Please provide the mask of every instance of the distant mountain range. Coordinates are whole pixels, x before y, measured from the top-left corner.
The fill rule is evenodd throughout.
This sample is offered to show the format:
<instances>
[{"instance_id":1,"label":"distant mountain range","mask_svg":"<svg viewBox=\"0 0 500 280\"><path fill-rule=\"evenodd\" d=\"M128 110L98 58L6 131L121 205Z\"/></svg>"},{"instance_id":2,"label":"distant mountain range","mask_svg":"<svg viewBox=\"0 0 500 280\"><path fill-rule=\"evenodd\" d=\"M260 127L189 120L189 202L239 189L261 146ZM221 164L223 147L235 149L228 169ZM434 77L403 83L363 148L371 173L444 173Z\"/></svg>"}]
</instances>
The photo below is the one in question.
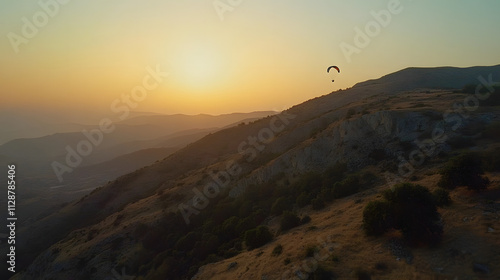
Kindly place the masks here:
<instances>
[{"instance_id":1,"label":"distant mountain range","mask_svg":"<svg viewBox=\"0 0 500 280\"><path fill-rule=\"evenodd\" d=\"M79 142L90 141L81 131L58 133L35 138L25 138L12 140L0 146L0 162L3 166L14 163L18 166L19 173L18 184L23 185L19 201L21 205L19 215L26 219L62 203L75 199L110 180L162 159L179 149L205 136L218 130L258 119L276 113L272 111L228 114L216 116L208 115L170 115L144 114L116 123L114 131L108 134L104 133L100 144L92 146L91 154L82 157L81 164L62 174L62 182L57 176L52 165L55 161L67 167L68 147L73 151L77 151ZM94 131L99 126L83 126L88 131ZM0 182L6 182L4 177Z\"/></svg>"}]
</instances>

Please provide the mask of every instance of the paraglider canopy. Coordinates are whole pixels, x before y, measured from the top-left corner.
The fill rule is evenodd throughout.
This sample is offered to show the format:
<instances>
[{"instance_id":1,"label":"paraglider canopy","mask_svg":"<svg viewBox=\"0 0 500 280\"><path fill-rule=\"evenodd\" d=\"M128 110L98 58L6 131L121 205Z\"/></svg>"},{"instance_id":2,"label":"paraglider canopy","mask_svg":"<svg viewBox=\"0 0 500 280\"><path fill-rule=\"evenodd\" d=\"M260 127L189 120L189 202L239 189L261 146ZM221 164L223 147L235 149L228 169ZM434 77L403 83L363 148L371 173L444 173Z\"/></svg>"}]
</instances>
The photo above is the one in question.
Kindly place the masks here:
<instances>
[{"instance_id":1,"label":"paraglider canopy","mask_svg":"<svg viewBox=\"0 0 500 280\"><path fill-rule=\"evenodd\" d=\"M329 73L329 71L333 68L337 70L339 74L340 72L340 71L339 67L335 66L330 66L329 68L328 66L327 73Z\"/></svg>"},{"instance_id":2,"label":"paraglider canopy","mask_svg":"<svg viewBox=\"0 0 500 280\"><path fill-rule=\"evenodd\" d=\"M339 67L335 66L331 66L327 68L327 73L329 73L332 68L337 70L338 73L340 73L340 71ZM334 82L334 80L331 81Z\"/></svg>"}]
</instances>

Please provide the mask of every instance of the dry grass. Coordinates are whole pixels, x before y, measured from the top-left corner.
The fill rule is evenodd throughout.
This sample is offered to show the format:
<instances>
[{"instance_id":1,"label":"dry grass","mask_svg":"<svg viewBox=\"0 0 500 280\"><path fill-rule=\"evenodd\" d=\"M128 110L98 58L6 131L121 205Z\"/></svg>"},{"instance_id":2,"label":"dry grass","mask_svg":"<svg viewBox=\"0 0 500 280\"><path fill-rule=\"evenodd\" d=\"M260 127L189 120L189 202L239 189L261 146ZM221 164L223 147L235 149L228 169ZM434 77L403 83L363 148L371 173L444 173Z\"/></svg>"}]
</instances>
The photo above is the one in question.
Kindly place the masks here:
<instances>
[{"instance_id":1,"label":"dry grass","mask_svg":"<svg viewBox=\"0 0 500 280\"><path fill-rule=\"evenodd\" d=\"M386 246L389 238L398 234L393 232L379 238L366 237L361 229L363 208L367 201L376 199L377 192L387 187L382 186L374 190L370 190L336 201L321 211L304 210L304 214L310 215L313 222L293 229L285 234L278 236L273 242L255 250L242 253L232 258L216 263L204 266L195 279L281 279L289 271L294 271L304 264L306 249L312 246L320 248L320 256L328 255L327 259L318 263L332 272L340 279L355 279L356 272L361 270L369 273L372 279L476 279L481 276L473 271L473 263L487 264L492 270L487 279L499 279L498 265L500 261L500 218L498 213L486 213L479 207L485 200L480 195L461 189L452 192L453 205L439 210L445 222L444 239L439 248L411 248L414 257L412 264L407 264L403 259L398 260ZM422 179L416 182L432 189L435 188L438 175L430 175L418 174ZM499 175L489 174L493 182L491 193L498 193L500 189L498 185ZM283 253L277 257L271 254L277 243L283 245ZM237 262L237 266L229 271L228 267L231 262ZM270 222L270 228L276 228L277 221ZM285 258L292 260L290 264L284 265ZM363 203L354 203L357 198L362 198ZM328 247L322 248L323 241L327 241ZM495 232L488 232L488 227L495 229Z\"/></svg>"}]
</instances>

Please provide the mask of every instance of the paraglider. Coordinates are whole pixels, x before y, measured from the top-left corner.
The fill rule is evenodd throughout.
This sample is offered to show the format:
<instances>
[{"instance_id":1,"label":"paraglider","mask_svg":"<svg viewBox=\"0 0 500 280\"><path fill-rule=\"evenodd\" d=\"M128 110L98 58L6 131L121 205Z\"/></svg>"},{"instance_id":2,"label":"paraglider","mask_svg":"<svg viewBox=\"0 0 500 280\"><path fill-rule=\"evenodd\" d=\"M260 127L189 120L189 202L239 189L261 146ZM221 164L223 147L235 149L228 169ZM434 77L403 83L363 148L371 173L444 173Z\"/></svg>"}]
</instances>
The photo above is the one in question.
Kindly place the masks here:
<instances>
[{"instance_id":1,"label":"paraglider","mask_svg":"<svg viewBox=\"0 0 500 280\"><path fill-rule=\"evenodd\" d=\"M327 68L327 73L329 73L332 68L337 70L338 73L340 73L340 71L339 67L335 66L331 66ZM334 80L331 81L334 82Z\"/></svg>"}]
</instances>

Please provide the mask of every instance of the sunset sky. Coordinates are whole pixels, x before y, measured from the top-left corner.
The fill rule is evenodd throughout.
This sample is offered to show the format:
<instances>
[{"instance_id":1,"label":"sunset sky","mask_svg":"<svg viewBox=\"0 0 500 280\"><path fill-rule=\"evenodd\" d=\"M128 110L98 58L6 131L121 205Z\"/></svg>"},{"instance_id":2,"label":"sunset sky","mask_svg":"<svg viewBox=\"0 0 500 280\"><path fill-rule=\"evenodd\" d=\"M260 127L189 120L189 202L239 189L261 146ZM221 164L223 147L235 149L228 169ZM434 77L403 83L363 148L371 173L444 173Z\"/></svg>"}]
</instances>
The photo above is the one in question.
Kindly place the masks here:
<instances>
[{"instance_id":1,"label":"sunset sky","mask_svg":"<svg viewBox=\"0 0 500 280\"><path fill-rule=\"evenodd\" d=\"M135 102L133 110L172 114L176 113L193 114L203 113L216 114L262 110L282 110L309 99L408 67L456 66L461 67L500 64L500 38L498 34L500 1L459 1L403 0L399 1L273 0L182 0L87 1L69 0L43 0L39 1L2 1L0 12L0 110L21 110L56 116L63 121L92 122L114 113L111 104L142 84L150 68L170 73L139 102ZM348 58L341 49L341 44L355 46L356 27L364 31L367 25L375 35ZM342 73L325 73L329 65L339 65ZM392 17L375 25L375 14ZM46 10L38 3L48 3Z\"/></svg>"}]
</instances>

